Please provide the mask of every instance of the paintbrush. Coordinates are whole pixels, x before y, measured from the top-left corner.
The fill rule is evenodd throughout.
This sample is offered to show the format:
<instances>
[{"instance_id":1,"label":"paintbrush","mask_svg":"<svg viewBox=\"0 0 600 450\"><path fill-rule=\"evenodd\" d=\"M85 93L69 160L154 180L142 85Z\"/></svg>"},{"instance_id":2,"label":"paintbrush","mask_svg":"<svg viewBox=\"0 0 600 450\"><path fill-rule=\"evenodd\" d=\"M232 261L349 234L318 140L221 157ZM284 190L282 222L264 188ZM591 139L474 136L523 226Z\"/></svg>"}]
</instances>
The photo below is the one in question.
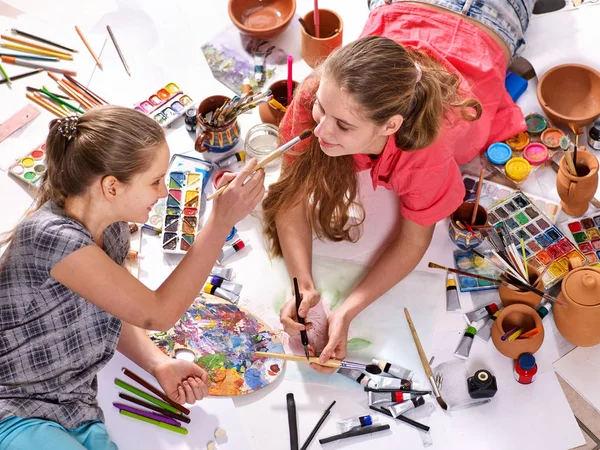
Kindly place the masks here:
<instances>
[{"instance_id":1,"label":"paintbrush","mask_svg":"<svg viewBox=\"0 0 600 450\"><path fill-rule=\"evenodd\" d=\"M306 33L307 34L311 36L312 36L312 34L309 30L307 23L305 22L303 18L299 17L298 20L300 23L302 27Z\"/></svg>"},{"instance_id":2,"label":"paintbrush","mask_svg":"<svg viewBox=\"0 0 600 450\"><path fill-rule=\"evenodd\" d=\"M578 145L579 135L583 133L583 132L577 125L573 123L569 123L568 125L571 130L574 133L575 137L573 154L573 158L575 170L575 176L578 176L577 169L577 157Z\"/></svg>"},{"instance_id":3,"label":"paintbrush","mask_svg":"<svg viewBox=\"0 0 600 450\"><path fill-rule=\"evenodd\" d=\"M438 403L442 409L447 410L448 407L446 403L442 398L437 384L435 381L432 370L428 361L413 323L409 312L407 308L404 308L405 315L418 352L424 369L427 376L431 384L433 392L436 397Z\"/></svg>"},{"instance_id":4,"label":"paintbrush","mask_svg":"<svg viewBox=\"0 0 600 450\"><path fill-rule=\"evenodd\" d=\"M560 165L553 159L550 159L550 165L555 172L558 173L560 169ZM600 208L600 200L596 198L594 198L589 202L596 208Z\"/></svg>"},{"instance_id":5,"label":"paintbrush","mask_svg":"<svg viewBox=\"0 0 600 450\"><path fill-rule=\"evenodd\" d=\"M518 290L525 290L536 293L536 294L545 299L553 302L561 306L567 307L567 304L560 300L538 289L528 285L511 283L501 279L491 278L480 275L446 267L429 261L428 266L430 268L445 270L461 275L480 279L492 282L496 284L501 284L508 287L512 287Z\"/></svg>"},{"instance_id":6,"label":"paintbrush","mask_svg":"<svg viewBox=\"0 0 600 450\"><path fill-rule=\"evenodd\" d=\"M280 353L260 352L253 352L255 356L272 358L286 360L286 361L305 362L316 364L321 366L338 369L341 368L364 370L372 374L377 375L383 371L375 364L365 364L351 361L331 359L322 364L318 357L309 357L308 360L300 356Z\"/></svg>"},{"instance_id":7,"label":"paintbrush","mask_svg":"<svg viewBox=\"0 0 600 450\"><path fill-rule=\"evenodd\" d=\"M484 168L482 167L480 171L479 182L477 190L475 202L473 208L470 224L474 226L477 215L480 199L483 184L484 172Z\"/></svg>"},{"instance_id":8,"label":"paintbrush","mask_svg":"<svg viewBox=\"0 0 600 450\"><path fill-rule=\"evenodd\" d=\"M483 259L495 268L501 273L503 274L505 273L523 283L527 284L525 280L507 263L503 259L498 257L498 261L499 260L503 266L497 264L489 257L481 253L474 249L470 250L478 256Z\"/></svg>"},{"instance_id":9,"label":"paintbrush","mask_svg":"<svg viewBox=\"0 0 600 450\"><path fill-rule=\"evenodd\" d=\"M577 172L570 154L569 149L568 151L569 145L569 141L567 137L568 136L562 136L560 140L560 148L563 150L568 170L573 176L577 176Z\"/></svg>"},{"instance_id":10,"label":"paintbrush","mask_svg":"<svg viewBox=\"0 0 600 450\"><path fill-rule=\"evenodd\" d=\"M298 281L296 277L293 278L295 300L296 302L296 310L298 322L302 325L306 324L304 318L300 317L298 313L300 305L302 300L300 294L298 283ZM301 339L304 349L307 360L311 359L310 358L309 349L308 345L309 345L307 333L305 329L300 331Z\"/></svg>"},{"instance_id":11,"label":"paintbrush","mask_svg":"<svg viewBox=\"0 0 600 450\"><path fill-rule=\"evenodd\" d=\"M299 142L312 136L312 130L305 130L298 136L292 139L278 148L273 151L263 159L257 163L252 173L254 173L262 168L280 156L292 147L298 144ZM207 200L211 200L220 195L229 185L229 182L217 190L212 194L207 197Z\"/></svg>"}]
</instances>

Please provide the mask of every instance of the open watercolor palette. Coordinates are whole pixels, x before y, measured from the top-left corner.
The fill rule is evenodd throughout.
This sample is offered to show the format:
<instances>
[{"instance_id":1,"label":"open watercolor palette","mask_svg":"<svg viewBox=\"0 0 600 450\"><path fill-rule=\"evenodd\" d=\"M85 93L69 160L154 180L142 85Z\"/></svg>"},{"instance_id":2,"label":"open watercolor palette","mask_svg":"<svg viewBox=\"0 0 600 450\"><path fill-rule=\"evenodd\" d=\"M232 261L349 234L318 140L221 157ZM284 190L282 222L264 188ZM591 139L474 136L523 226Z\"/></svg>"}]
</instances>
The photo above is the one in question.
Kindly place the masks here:
<instances>
[{"instance_id":1,"label":"open watercolor palette","mask_svg":"<svg viewBox=\"0 0 600 450\"><path fill-rule=\"evenodd\" d=\"M489 211L491 207L511 196L518 191L500 184L486 180L484 180L480 200L480 204ZM527 194L527 198L542 212L543 212L552 223L556 223L556 218L561 209L559 204L535 195ZM463 180L466 191L464 202L475 202L478 185L478 178L468 175L463 175Z\"/></svg>"},{"instance_id":2,"label":"open watercolor palette","mask_svg":"<svg viewBox=\"0 0 600 450\"><path fill-rule=\"evenodd\" d=\"M586 257L589 263L596 263L600 261L600 213L593 216L584 217L578 220L570 222L567 225L572 237L579 249Z\"/></svg>"},{"instance_id":3,"label":"open watercolor palette","mask_svg":"<svg viewBox=\"0 0 600 450\"><path fill-rule=\"evenodd\" d=\"M186 111L194 107L194 101L188 95L183 93L179 86L174 83L170 83L160 89L146 100L140 102L133 106L135 109L152 118L163 127L166 127L179 117L185 115Z\"/></svg>"},{"instance_id":4,"label":"open watercolor palette","mask_svg":"<svg viewBox=\"0 0 600 450\"><path fill-rule=\"evenodd\" d=\"M488 222L495 227L501 227L504 222L511 233L519 255L522 253L520 238L524 240L527 262L540 271L550 265L543 278L545 289L549 288L561 280L568 271L568 260L573 257L585 263L586 257L574 245L536 206L523 192L517 192L503 201L488 209Z\"/></svg>"},{"instance_id":5,"label":"open watercolor palette","mask_svg":"<svg viewBox=\"0 0 600 450\"><path fill-rule=\"evenodd\" d=\"M41 181L41 177L46 170L45 155L45 144L41 144L41 145L23 157L19 159L8 168L9 173L18 179L34 187L39 187Z\"/></svg>"},{"instance_id":6,"label":"open watercolor palette","mask_svg":"<svg viewBox=\"0 0 600 450\"><path fill-rule=\"evenodd\" d=\"M492 278L498 278L498 271L484 259L477 255L472 251L456 250L454 256L455 267L463 271ZM462 275L457 275L458 285L461 292L469 292L482 290L497 289L498 285L488 281ZM489 252L481 251L485 256L490 256Z\"/></svg>"}]
</instances>

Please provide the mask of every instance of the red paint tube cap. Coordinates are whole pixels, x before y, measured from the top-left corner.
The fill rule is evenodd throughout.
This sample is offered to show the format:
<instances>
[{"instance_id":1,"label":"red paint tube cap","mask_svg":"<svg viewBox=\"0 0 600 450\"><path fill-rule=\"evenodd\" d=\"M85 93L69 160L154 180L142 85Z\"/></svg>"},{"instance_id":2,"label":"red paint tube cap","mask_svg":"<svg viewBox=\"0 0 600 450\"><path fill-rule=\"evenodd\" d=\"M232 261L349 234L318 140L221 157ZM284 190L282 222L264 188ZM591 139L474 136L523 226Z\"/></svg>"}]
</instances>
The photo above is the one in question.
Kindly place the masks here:
<instances>
[{"instance_id":1,"label":"red paint tube cap","mask_svg":"<svg viewBox=\"0 0 600 450\"><path fill-rule=\"evenodd\" d=\"M489 310L490 315L492 315L498 311L498 307L497 304L493 303L487 306L488 312Z\"/></svg>"},{"instance_id":2,"label":"red paint tube cap","mask_svg":"<svg viewBox=\"0 0 600 450\"><path fill-rule=\"evenodd\" d=\"M231 245L236 249L234 250L238 251L242 250L245 246L244 242L242 240L238 240L233 244Z\"/></svg>"}]
</instances>

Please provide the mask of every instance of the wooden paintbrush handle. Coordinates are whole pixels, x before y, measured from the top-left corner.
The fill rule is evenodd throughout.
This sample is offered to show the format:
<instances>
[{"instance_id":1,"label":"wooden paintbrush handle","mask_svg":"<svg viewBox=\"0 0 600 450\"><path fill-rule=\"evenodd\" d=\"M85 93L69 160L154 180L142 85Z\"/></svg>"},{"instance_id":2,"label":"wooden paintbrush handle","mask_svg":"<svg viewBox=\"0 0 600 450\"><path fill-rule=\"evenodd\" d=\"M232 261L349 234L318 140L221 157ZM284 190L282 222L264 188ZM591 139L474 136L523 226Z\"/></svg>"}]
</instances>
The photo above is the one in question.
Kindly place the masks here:
<instances>
[{"instance_id":1,"label":"wooden paintbrush handle","mask_svg":"<svg viewBox=\"0 0 600 450\"><path fill-rule=\"evenodd\" d=\"M258 356L291 361L297 362L312 363L320 365L326 367L335 368L339 368L341 365L341 361L333 359L331 359L325 363L320 363L319 358L317 357L310 357L308 361L305 356L292 355L288 354L275 353L263 352L254 352L254 355Z\"/></svg>"},{"instance_id":2,"label":"wooden paintbrush handle","mask_svg":"<svg viewBox=\"0 0 600 450\"><path fill-rule=\"evenodd\" d=\"M422 363L423 367L428 378L432 377L433 375L431 368L425 354L413 323L409 312L407 308L404 308L404 310L408 323L410 329Z\"/></svg>"}]
</instances>

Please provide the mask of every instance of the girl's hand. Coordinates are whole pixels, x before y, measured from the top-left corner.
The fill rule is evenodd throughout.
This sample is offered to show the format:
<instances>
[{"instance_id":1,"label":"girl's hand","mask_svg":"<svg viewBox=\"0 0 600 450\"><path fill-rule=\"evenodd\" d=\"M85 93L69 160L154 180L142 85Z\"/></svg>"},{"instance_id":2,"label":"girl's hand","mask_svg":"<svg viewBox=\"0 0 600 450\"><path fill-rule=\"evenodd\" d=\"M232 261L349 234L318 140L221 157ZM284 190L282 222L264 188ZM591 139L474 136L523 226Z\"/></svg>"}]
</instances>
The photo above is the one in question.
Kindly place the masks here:
<instances>
[{"instance_id":1,"label":"girl's hand","mask_svg":"<svg viewBox=\"0 0 600 450\"><path fill-rule=\"evenodd\" d=\"M340 360L344 359L346 356L346 351L350 321L345 315L343 311L337 310L332 313L328 319L328 343L322 351L319 357L321 363L324 363L333 358ZM338 369L325 367L317 364L310 364L312 368L321 373L333 373Z\"/></svg>"},{"instance_id":2,"label":"girl's hand","mask_svg":"<svg viewBox=\"0 0 600 450\"><path fill-rule=\"evenodd\" d=\"M252 158L246 164L242 170L237 174L226 173L221 178L217 187L218 188L228 183L230 184L221 195L214 199L213 211L212 214L219 222L223 222L226 227L230 228L250 213L262 199L265 191L264 182L265 173L262 168L250 176L252 172L257 163L256 159ZM250 175L247 183L243 183Z\"/></svg>"},{"instance_id":3,"label":"girl's hand","mask_svg":"<svg viewBox=\"0 0 600 450\"><path fill-rule=\"evenodd\" d=\"M284 328L284 331L291 336L296 336L303 330L308 330L311 328L311 324L307 322L305 325L298 323L296 312L296 301L294 296L292 299L285 303L280 312L280 321ZM303 318L307 318L308 310L317 305L320 300L320 294L315 288L306 289L300 288L300 293L302 300L301 304L298 310L298 315Z\"/></svg>"},{"instance_id":4,"label":"girl's hand","mask_svg":"<svg viewBox=\"0 0 600 450\"><path fill-rule=\"evenodd\" d=\"M169 398L174 401L181 404L186 403L193 403L209 395L208 388L208 373L193 362L169 358L165 358L164 362L159 363L154 369L154 375Z\"/></svg>"}]
</instances>

